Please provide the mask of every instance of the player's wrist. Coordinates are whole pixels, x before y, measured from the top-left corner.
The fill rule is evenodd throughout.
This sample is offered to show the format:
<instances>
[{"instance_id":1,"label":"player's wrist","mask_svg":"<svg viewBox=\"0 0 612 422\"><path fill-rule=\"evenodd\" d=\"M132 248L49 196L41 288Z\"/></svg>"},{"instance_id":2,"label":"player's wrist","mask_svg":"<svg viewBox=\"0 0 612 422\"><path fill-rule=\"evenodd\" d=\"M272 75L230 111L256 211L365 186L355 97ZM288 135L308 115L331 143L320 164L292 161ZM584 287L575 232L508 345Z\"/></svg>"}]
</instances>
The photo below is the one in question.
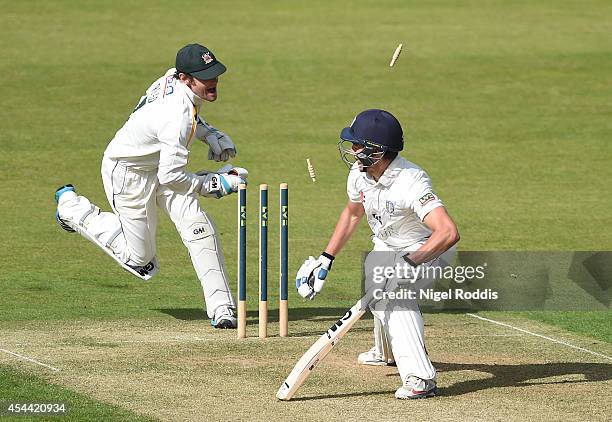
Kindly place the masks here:
<instances>
[{"instance_id":1,"label":"player's wrist","mask_svg":"<svg viewBox=\"0 0 612 422\"><path fill-rule=\"evenodd\" d=\"M406 263L407 262L410 266L415 267L416 267L420 264L418 264L410 258L410 254L408 253L402 256L402 257Z\"/></svg>"},{"instance_id":2,"label":"player's wrist","mask_svg":"<svg viewBox=\"0 0 612 422\"><path fill-rule=\"evenodd\" d=\"M327 271L331 270L332 265L335 258L334 256L324 251L320 254L319 261L321 263L322 267L326 269Z\"/></svg>"}]
</instances>

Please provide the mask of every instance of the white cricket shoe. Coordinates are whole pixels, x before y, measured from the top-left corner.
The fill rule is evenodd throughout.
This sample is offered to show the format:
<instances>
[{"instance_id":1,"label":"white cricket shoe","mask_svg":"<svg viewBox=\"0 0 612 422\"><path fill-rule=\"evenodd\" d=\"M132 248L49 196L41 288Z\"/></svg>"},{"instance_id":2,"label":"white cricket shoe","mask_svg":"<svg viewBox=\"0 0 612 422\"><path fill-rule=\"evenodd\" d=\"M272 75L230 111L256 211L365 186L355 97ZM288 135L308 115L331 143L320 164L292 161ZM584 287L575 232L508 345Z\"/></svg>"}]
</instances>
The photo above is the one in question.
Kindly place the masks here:
<instances>
[{"instance_id":1,"label":"white cricket shoe","mask_svg":"<svg viewBox=\"0 0 612 422\"><path fill-rule=\"evenodd\" d=\"M436 379L426 380L413 376L409 376L404 382L402 386L396 390L395 397L399 399L420 399L435 396L437 393Z\"/></svg>"},{"instance_id":2,"label":"white cricket shoe","mask_svg":"<svg viewBox=\"0 0 612 422\"><path fill-rule=\"evenodd\" d=\"M220 306L216 309L214 318L211 320L211 324L214 328L227 329L232 329L237 327L237 320L235 316L235 310L227 306Z\"/></svg>"},{"instance_id":3,"label":"white cricket shoe","mask_svg":"<svg viewBox=\"0 0 612 422\"><path fill-rule=\"evenodd\" d=\"M360 353L358 356L358 363L363 365L382 366L394 366L395 362L393 358L385 359L381 353L375 345L369 351Z\"/></svg>"}]
</instances>

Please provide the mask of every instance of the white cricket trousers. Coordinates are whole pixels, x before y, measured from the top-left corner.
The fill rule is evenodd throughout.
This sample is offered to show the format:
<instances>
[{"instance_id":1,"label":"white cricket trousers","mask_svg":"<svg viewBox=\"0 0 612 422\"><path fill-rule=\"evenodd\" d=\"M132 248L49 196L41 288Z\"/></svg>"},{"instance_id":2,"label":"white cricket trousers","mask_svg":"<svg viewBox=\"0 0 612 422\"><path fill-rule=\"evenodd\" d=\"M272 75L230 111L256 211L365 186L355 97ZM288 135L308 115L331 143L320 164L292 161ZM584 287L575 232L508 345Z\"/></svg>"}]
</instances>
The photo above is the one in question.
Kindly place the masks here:
<instances>
[{"instance_id":1,"label":"white cricket trousers","mask_svg":"<svg viewBox=\"0 0 612 422\"><path fill-rule=\"evenodd\" d=\"M114 213L101 212L84 197L80 196L64 201L60 198L58 210L62 219L73 225L79 225L100 242L108 247L120 261L131 266L144 266L153 261L157 266L156 249L157 207L163 210L170 218L175 225L189 253L202 287L208 316L212 319L217 308L221 306L236 307L229 288L223 255L215 231L214 225L201 208L196 194L180 194L158 183L156 170L136 170L104 156L101 171L105 192Z\"/></svg>"},{"instance_id":2,"label":"white cricket trousers","mask_svg":"<svg viewBox=\"0 0 612 422\"><path fill-rule=\"evenodd\" d=\"M415 376L424 379L434 379L437 373L430 360L425 346L424 331L424 322L416 300L405 299L398 304L396 300L392 305L389 300L382 299L370 305L370 309L375 319L374 335L376 347L380 347L379 351L390 347L400 375L401 379L405 380L410 376ZM452 263L455 255L455 248L453 247L431 263L432 267L443 267ZM375 243L373 254L393 251L381 243ZM417 282L419 286L433 285L434 279L422 279ZM417 244L405 251L406 252L417 250L422 244ZM386 348L385 342L390 343Z\"/></svg>"}]
</instances>

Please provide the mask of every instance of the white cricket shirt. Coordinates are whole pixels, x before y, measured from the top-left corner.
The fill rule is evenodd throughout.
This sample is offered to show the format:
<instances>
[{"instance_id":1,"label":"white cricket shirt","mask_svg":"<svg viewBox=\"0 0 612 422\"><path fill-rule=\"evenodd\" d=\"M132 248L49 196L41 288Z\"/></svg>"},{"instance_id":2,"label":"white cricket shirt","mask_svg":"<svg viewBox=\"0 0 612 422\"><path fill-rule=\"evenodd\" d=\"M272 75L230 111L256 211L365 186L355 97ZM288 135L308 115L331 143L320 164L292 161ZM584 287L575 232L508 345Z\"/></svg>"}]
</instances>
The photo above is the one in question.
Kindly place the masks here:
<instances>
[{"instance_id":1,"label":"white cricket shirt","mask_svg":"<svg viewBox=\"0 0 612 422\"><path fill-rule=\"evenodd\" d=\"M195 94L182 82L172 77L176 69L172 68L150 86L122 128L118 130L105 151L104 156L119 161L125 166L139 170L153 171L157 169L157 176L160 184L168 185L172 189L180 193L191 193L200 189L202 180L192 173L186 171L189 149L195 135L198 118L198 112L203 100Z\"/></svg>"},{"instance_id":2,"label":"white cricket shirt","mask_svg":"<svg viewBox=\"0 0 612 422\"><path fill-rule=\"evenodd\" d=\"M442 202L433 191L431 181L426 172L413 163L398 155L390 164L378 181L373 180L364 172L359 171L358 163L354 164L349 173L347 184L347 191L350 202L362 202L368 223L373 233L373 243L381 243L394 250L403 250L416 243L423 243L431 234L431 230L422 222L427 214L437 207L443 206Z\"/></svg>"}]
</instances>

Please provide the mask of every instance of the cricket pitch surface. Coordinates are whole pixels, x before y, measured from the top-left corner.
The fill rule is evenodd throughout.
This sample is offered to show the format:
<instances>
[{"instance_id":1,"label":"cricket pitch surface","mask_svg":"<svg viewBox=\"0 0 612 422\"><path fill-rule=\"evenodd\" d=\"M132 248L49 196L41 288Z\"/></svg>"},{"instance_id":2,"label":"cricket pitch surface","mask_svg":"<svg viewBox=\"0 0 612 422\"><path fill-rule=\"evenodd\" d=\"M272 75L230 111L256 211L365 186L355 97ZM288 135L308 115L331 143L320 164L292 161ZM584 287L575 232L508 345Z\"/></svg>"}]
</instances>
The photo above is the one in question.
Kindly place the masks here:
<instances>
[{"instance_id":1,"label":"cricket pitch surface","mask_svg":"<svg viewBox=\"0 0 612 422\"><path fill-rule=\"evenodd\" d=\"M0 322L0 348L36 361L28 361L8 353L0 353L0 362L104 402L117 405L139 414L162 420L358 420L395 420L409 416L413 420L522 420L538 418L545 420L606 420L612 400L612 353L612 345L509 314L483 314L490 318L596 352L599 356L459 313L457 314L425 314L427 347L438 373L439 396L427 400L405 401L395 399L393 393L401 383L395 367L372 367L357 365L357 353L370 349L372 340L372 319L361 320L318 367L290 402L280 402L274 397L278 387L304 352L337 317L332 315L290 322L290 338L278 338L278 323L271 324L269 332L274 336L264 340L256 338L257 324L249 320L247 340L237 340L235 330L213 330L206 320L159 319L153 320L29 322Z\"/></svg>"}]
</instances>

